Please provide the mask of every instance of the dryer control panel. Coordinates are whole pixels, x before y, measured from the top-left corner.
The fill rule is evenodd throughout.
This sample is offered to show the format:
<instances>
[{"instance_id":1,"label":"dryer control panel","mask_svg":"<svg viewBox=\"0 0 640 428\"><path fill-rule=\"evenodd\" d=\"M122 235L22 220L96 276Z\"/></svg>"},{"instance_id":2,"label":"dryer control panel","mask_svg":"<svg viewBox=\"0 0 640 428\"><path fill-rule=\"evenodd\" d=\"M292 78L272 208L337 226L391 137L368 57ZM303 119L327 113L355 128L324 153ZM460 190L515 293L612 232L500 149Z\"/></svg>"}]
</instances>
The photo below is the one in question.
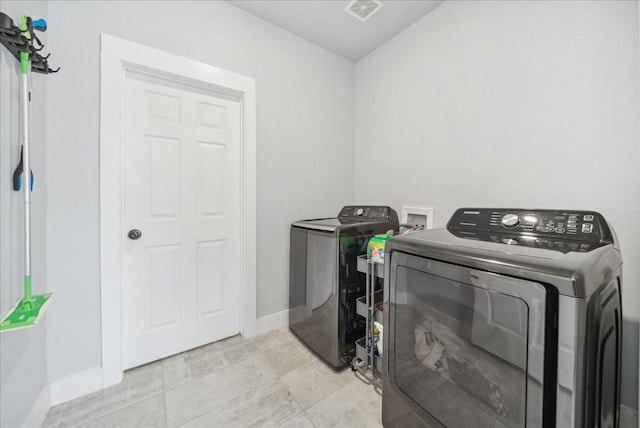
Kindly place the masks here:
<instances>
[{"instance_id":1,"label":"dryer control panel","mask_svg":"<svg viewBox=\"0 0 640 428\"><path fill-rule=\"evenodd\" d=\"M579 251L585 252L604 245L613 243L613 237L605 220L600 213L592 211L558 210L505 209L499 208L461 208L456 211L447 224L447 230L458 237L512 245L519 245L557 250L562 252Z\"/></svg>"}]
</instances>

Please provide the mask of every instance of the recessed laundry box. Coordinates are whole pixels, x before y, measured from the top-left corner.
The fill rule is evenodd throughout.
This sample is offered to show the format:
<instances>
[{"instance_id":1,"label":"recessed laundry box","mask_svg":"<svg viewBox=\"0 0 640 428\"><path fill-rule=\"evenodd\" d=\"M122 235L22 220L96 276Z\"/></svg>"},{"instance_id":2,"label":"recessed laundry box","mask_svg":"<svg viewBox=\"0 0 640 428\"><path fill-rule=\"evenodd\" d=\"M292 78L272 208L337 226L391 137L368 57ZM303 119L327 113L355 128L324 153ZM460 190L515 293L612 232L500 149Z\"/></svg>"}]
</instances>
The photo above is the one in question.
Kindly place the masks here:
<instances>
[{"instance_id":1,"label":"recessed laundry box","mask_svg":"<svg viewBox=\"0 0 640 428\"><path fill-rule=\"evenodd\" d=\"M595 212L568 210L474 209L457 210L445 228L398 235L387 242L385 260L385 330L383 374L383 422L386 427L426 426L437 427L619 427L621 324L621 258L616 236L603 217Z\"/></svg>"},{"instance_id":2,"label":"recessed laundry box","mask_svg":"<svg viewBox=\"0 0 640 428\"><path fill-rule=\"evenodd\" d=\"M356 299L365 294L365 277L357 269L357 256L366 254L368 242L373 235L398 230L398 215L392 208L384 206L345 206L336 217L296 221L290 227L290 290L289 325L292 332L309 348L333 369L338 370L348 367L355 352L355 341L364 335L364 321L356 314Z\"/></svg>"}]
</instances>

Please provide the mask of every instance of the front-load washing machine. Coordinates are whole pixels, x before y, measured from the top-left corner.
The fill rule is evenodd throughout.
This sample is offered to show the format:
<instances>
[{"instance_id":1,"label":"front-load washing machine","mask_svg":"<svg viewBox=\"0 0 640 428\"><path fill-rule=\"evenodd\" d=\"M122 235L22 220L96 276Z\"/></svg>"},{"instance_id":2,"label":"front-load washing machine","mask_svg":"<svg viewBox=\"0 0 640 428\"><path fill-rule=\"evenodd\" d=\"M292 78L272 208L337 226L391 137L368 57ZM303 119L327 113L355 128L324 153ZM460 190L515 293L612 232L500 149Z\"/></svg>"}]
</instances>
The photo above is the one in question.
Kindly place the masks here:
<instances>
[{"instance_id":1,"label":"front-load washing machine","mask_svg":"<svg viewBox=\"0 0 640 428\"><path fill-rule=\"evenodd\" d=\"M355 341L364 335L364 320L356 314L356 299L365 294L365 275L357 271L357 256L366 254L368 241L374 234L382 234L389 230L398 231L398 215L392 208L385 206L345 206L336 217L296 221L290 227L290 266L289 325L292 332L309 348L333 369L340 370L348 366L355 353Z\"/></svg>"},{"instance_id":2,"label":"front-load washing machine","mask_svg":"<svg viewBox=\"0 0 640 428\"><path fill-rule=\"evenodd\" d=\"M466 208L455 211L446 228L401 235L387 241L385 259L385 293L382 419L385 427L619 427L621 340L621 257L616 236L602 216L592 211Z\"/></svg>"}]
</instances>

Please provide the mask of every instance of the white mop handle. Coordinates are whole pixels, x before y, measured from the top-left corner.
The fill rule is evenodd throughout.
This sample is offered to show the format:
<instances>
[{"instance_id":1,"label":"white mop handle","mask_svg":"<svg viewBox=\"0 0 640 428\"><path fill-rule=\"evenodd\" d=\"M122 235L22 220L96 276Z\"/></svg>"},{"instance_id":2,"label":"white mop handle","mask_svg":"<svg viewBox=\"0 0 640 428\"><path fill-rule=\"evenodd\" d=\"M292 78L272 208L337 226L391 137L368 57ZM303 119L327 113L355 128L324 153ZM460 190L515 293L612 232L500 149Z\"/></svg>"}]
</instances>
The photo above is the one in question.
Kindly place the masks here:
<instances>
[{"instance_id":1,"label":"white mop handle","mask_svg":"<svg viewBox=\"0 0 640 428\"><path fill-rule=\"evenodd\" d=\"M31 189L31 176L29 139L29 110L28 106L29 100L28 77L28 73L21 73L22 91L21 89L22 103L23 145L23 184L24 206L24 260L25 276L31 276L31 225L30 221Z\"/></svg>"}]
</instances>

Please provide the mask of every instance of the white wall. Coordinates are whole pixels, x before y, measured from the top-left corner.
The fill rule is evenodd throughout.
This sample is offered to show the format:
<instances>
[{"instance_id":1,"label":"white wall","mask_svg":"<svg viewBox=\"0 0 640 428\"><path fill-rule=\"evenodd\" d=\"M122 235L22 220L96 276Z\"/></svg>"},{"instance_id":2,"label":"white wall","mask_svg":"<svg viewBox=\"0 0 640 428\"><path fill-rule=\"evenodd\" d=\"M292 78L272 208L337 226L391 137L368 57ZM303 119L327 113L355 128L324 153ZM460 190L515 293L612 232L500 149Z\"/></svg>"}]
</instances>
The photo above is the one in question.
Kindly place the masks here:
<instances>
[{"instance_id":1,"label":"white wall","mask_svg":"<svg viewBox=\"0 0 640 428\"><path fill-rule=\"evenodd\" d=\"M356 64L356 122L355 189L356 201L387 203L399 209L404 205L434 207L435 227L442 227L456 208L465 206L587 209L600 211L616 229L624 258L623 311L623 403L636 409L638 381L638 282L640 278L639 142L638 117L639 84L638 3L625 1L552 2L448 1Z\"/></svg>"},{"instance_id":2,"label":"white wall","mask_svg":"<svg viewBox=\"0 0 640 428\"><path fill-rule=\"evenodd\" d=\"M10 306L22 297L24 268L23 201L22 193L12 191L12 175L19 161L22 141L20 87L20 64L4 47L0 46L0 137L0 318L5 315ZM0 427L15 427L23 424L46 383L46 350L47 316L34 328L0 333ZM47 290L46 277L46 164L46 109L47 83L49 76L34 73L31 77L30 134L32 170L36 179L32 197L32 273L34 294L42 294ZM47 5L44 1L16 2L3 1L0 10L12 18L17 25L23 13L35 18L46 17ZM47 45L46 33L38 37Z\"/></svg>"},{"instance_id":3,"label":"white wall","mask_svg":"<svg viewBox=\"0 0 640 428\"><path fill-rule=\"evenodd\" d=\"M340 207L353 199L353 63L341 58L223 2L144 1L140 2L57 1L49 3L50 46L63 70L48 82L48 180L49 199L48 236L48 287L57 294L57 302L50 307L49 352L49 381L101 365L99 257L99 36L102 32L194 59L255 78L257 87L257 316L261 317L288 309L288 228L292 221L317 215L335 215Z\"/></svg>"}]
</instances>

